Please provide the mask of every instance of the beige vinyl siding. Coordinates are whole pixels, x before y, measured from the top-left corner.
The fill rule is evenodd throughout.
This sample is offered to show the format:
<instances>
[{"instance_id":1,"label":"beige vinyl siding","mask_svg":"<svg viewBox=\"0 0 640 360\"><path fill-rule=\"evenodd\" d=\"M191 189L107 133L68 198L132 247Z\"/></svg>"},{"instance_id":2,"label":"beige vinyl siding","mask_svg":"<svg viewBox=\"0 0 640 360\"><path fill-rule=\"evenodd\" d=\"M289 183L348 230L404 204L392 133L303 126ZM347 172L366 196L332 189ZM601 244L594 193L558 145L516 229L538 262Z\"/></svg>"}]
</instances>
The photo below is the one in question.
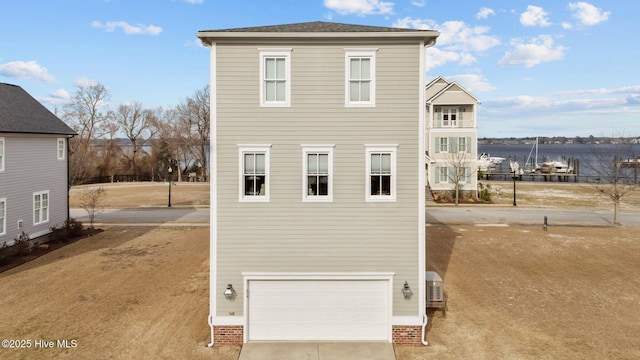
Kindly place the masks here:
<instances>
[{"instance_id":1,"label":"beige vinyl siding","mask_svg":"<svg viewBox=\"0 0 640 360\"><path fill-rule=\"evenodd\" d=\"M217 44L218 200L217 315L242 314L242 301L226 301L222 293L227 283L233 283L239 298L243 299L242 272L255 271L284 272L394 272L394 315L418 315L417 296L408 302L402 298L401 287L405 280L417 289L418 269L418 152L419 66L419 44L391 44L363 45L364 49L376 47L376 106L363 108L345 107L345 72L344 48L358 48L354 43L307 46L303 44L277 44L277 48L291 48L291 108L260 108L259 103L259 66L258 48L269 48L265 45L246 46ZM238 198L238 149L240 144L270 144L270 201L266 203L239 203ZM365 144L397 145L397 201L389 203L365 203ZM329 203L302 202L302 144L334 144L333 201Z\"/></svg>"},{"instance_id":2,"label":"beige vinyl siding","mask_svg":"<svg viewBox=\"0 0 640 360\"><path fill-rule=\"evenodd\" d=\"M0 237L0 243L7 241L11 243L20 233L17 224L19 220L23 220L23 230L28 234L40 233L45 232L51 227L63 224L67 216L67 174L66 169L67 161L57 161L57 137L44 135L26 135L0 134L5 140L5 172L0 174L0 198L6 198L6 234ZM49 220L33 227L33 192L49 191Z\"/></svg>"},{"instance_id":3,"label":"beige vinyl siding","mask_svg":"<svg viewBox=\"0 0 640 360\"><path fill-rule=\"evenodd\" d=\"M463 91L457 91L449 90L437 97L433 104L452 105L475 103L476 101L465 92Z\"/></svg>"}]
</instances>

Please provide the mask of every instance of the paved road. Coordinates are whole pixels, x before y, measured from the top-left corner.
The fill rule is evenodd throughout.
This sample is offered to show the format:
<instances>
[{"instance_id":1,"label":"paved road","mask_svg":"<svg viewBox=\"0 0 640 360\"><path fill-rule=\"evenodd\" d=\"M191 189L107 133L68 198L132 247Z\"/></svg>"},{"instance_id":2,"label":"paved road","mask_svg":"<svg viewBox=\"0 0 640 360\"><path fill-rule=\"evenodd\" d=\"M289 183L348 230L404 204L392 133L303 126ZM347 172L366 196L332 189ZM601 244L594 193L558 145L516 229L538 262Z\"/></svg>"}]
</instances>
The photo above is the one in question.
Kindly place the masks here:
<instances>
[{"instance_id":1,"label":"paved road","mask_svg":"<svg viewBox=\"0 0 640 360\"><path fill-rule=\"evenodd\" d=\"M566 210L512 207L470 206L428 206L426 212L426 222L433 224L439 223L454 224L518 224L541 225L545 216L547 216L549 225L611 225L613 215L612 211ZM107 209L101 212L95 218L95 223L124 224L145 224L154 225L163 224L167 225L188 224L207 226L209 222L209 208L172 207L166 208ZM625 213L620 214L620 220L622 224L632 226L640 226L640 215L636 213ZM85 211L81 209L71 209L71 216L85 222L89 222Z\"/></svg>"}]
</instances>

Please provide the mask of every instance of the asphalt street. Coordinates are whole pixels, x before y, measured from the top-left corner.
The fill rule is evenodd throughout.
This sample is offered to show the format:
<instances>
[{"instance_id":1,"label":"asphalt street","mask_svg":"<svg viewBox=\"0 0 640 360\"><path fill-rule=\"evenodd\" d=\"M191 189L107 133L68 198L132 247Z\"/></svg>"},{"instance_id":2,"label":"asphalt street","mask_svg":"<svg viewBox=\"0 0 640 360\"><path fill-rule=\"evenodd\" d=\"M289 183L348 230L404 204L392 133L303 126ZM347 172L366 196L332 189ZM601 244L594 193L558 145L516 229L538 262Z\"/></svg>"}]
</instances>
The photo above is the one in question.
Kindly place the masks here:
<instances>
[{"instance_id":1,"label":"asphalt street","mask_svg":"<svg viewBox=\"0 0 640 360\"><path fill-rule=\"evenodd\" d=\"M500 224L523 225L542 225L546 215L549 226L568 226L573 225L590 226L603 226L612 224L613 211L565 210L537 208L476 206L428 206L426 210L426 223L431 224ZM99 212L93 221L97 224L148 225L185 225L206 226L209 222L209 209L192 207L152 208L143 208L115 209L109 209ZM620 221L623 225L640 226L640 214L626 212L620 214ZM85 223L88 222L87 212L82 209L71 209L71 216Z\"/></svg>"}]
</instances>

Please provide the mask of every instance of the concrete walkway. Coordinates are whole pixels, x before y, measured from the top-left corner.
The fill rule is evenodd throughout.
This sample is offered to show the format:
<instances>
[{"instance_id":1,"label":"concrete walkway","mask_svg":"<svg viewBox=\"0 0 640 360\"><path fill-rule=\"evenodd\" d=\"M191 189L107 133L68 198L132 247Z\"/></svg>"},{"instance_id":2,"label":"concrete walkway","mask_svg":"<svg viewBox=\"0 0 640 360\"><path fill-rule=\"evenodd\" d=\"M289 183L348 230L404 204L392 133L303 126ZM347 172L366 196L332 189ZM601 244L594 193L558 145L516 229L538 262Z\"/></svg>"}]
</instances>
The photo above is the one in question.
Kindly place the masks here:
<instances>
[{"instance_id":1,"label":"concrete walkway","mask_svg":"<svg viewBox=\"0 0 640 360\"><path fill-rule=\"evenodd\" d=\"M290 360L333 360L337 359L344 360L396 360L395 353L392 344L387 342L250 342L243 345L239 358L239 360L254 360L267 359Z\"/></svg>"}]
</instances>

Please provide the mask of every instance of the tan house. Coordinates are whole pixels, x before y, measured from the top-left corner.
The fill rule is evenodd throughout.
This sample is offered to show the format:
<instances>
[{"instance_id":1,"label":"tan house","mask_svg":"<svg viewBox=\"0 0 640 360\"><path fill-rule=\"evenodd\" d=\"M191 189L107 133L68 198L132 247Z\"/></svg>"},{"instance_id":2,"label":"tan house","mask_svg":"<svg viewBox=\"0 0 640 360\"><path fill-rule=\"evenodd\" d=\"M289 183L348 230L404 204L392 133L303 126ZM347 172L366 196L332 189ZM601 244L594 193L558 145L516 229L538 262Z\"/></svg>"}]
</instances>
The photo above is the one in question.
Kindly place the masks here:
<instances>
[{"instance_id":1,"label":"tan house","mask_svg":"<svg viewBox=\"0 0 640 360\"><path fill-rule=\"evenodd\" d=\"M196 34L211 50L211 240L210 326L213 345L265 340L374 340L421 345L426 322L425 303L425 186L424 161L425 131L425 53L439 34L434 31L391 28L320 22L202 31Z\"/></svg>"},{"instance_id":2,"label":"tan house","mask_svg":"<svg viewBox=\"0 0 640 360\"><path fill-rule=\"evenodd\" d=\"M442 77L438 77L428 84L425 91L426 105L426 141L427 183L434 196L455 196L454 192L457 184L460 198L471 196L475 197L477 192L477 122L476 117L479 100L457 83L449 81Z\"/></svg>"}]
</instances>

